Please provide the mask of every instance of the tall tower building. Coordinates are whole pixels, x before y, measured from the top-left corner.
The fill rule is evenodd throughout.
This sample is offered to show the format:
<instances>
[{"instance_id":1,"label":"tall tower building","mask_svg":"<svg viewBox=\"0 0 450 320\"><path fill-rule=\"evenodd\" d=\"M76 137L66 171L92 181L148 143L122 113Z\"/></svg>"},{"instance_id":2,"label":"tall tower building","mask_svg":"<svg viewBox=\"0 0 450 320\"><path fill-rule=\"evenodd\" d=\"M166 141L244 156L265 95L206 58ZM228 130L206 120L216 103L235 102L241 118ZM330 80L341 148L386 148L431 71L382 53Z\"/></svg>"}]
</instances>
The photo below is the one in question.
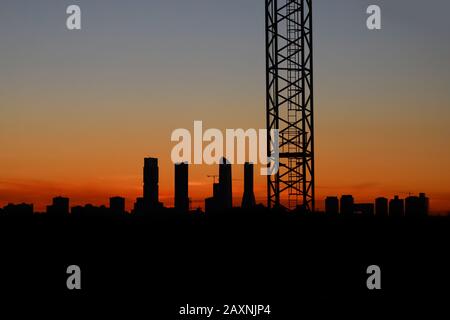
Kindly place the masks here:
<instances>
[{"instance_id":1,"label":"tall tower building","mask_svg":"<svg viewBox=\"0 0 450 320\"><path fill-rule=\"evenodd\" d=\"M226 209L232 208L232 168L230 162L226 158L222 158L219 167L219 188L220 196L221 208Z\"/></svg>"},{"instance_id":2,"label":"tall tower building","mask_svg":"<svg viewBox=\"0 0 450 320\"><path fill-rule=\"evenodd\" d=\"M175 209L181 212L185 212L189 211L188 183L188 163L180 163L175 165Z\"/></svg>"},{"instance_id":3,"label":"tall tower building","mask_svg":"<svg viewBox=\"0 0 450 320\"><path fill-rule=\"evenodd\" d=\"M159 198L159 176L158 159L154 158L144 158L143 179L144 184L143 189L143 193L144 209L154 209L160 207Z\"/></svg>"},{"instance_id":4,"label":"tall tower building","mask_svg":"<svg viewBox=\"0 0 450 320\"><path fill-rule=\"evenodd\" d=\"M251 163L246 162L244 166L244 192L242 202L242 208L251 208L255 207L256 203L254 193L254 165Z\"/></svg>"}]
</instances>

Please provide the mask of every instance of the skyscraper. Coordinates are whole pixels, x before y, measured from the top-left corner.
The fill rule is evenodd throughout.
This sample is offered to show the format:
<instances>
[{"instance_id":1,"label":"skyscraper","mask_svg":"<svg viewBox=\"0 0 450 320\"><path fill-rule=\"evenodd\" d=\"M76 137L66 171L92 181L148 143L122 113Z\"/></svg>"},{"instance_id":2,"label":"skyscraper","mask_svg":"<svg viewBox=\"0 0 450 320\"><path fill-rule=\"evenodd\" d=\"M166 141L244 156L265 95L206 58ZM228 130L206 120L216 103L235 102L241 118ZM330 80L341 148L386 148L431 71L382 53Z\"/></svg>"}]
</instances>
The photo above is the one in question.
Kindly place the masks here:
<instances>
[{"instance_id":1,"label":"skyscraper","mask_svg":"<svg viewBox=\"0 0 450 320\"><path fill-rule=\"evenodd\" d=\"M189 210L188 184L188 163L180 163L175 165L175 200L174 202L176 211L185 212Z\"/></svg>"},{"instance_id":2,"label":"skyscraper","mask_svg":"<svg viewBox=\"0 0 450 320\"><path fill-rule=\"evenodd\" d=\"M230 162L226 158L222 158L219 167L219 187L221 208L226 209L232 208L232 168Z\"/></svg>"},{"instance_id":3,"label":"skyscraper","mask_svg":"<svg viewBox=\"0 0 450 320\"><path fill-rule=\"evenodd\" d=\"M159 176L158 159L154 158L144 158L143 179L143 184L144 182L143 191L143 196L144 206L145 210L151 209L155 209L160 207L159 198Z\"/></svg>"},{"instance_id":4,"label":"skyscraper","mask_svg":"<svg viewBox=\"0 0 450 320\"><path fill-rule=\"evenodd\" d=\"M242 208L253 208L256 204L253 187L254 187L254 182L253 178L254 172L254 167L252 163L251 163L246 162L244 166L244 192L242 202Z\"/></svg>"}]
</instances>

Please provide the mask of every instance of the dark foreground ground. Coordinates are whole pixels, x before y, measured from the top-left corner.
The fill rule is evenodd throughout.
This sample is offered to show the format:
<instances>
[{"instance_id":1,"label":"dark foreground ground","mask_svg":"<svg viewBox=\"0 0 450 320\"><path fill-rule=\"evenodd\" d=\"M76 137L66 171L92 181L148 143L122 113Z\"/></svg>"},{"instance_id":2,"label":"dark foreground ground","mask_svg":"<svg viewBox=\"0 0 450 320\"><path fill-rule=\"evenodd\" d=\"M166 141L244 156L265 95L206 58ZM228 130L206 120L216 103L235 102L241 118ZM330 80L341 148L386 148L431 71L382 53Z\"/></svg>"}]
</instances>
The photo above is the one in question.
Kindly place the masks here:
<instances>
[{"instance_id":1,"label":"dark foreground ground","mask_svg":"<svg viewBox=\"0 0 450 320\"><path fill-rule=\"evenodd\" d=\"M332 313L363 307L370 313L394 307L398 310L413 310L418 307L447 309L450 304L450 265L449 260L450 218L398 219L382 219L366 217L342 218L257 214L253 215L239 212L205 217L134 217L72 218L58 219L42 216L24 218L0 217L0 235L1 251L0 278L1 304L20 303L25 307L16 309L20 313L32 302L42 310L50 310L56 305L64 307L67 313L80 312L86 315L95 312L105 315L110 313L123 312L133 319L206 319L205 316L187 317L178 315L181 306L189 305L222 307L226 304L271 304L271 316L217 315L213 319L300 319L307 310L319 316L323 312ZM66 288L66 268L70 265L80 265L82 290L71 291ZM366 286L366 268L372 264L381 267L381 291L369 291Z\"/></svg>"}]
</instances>

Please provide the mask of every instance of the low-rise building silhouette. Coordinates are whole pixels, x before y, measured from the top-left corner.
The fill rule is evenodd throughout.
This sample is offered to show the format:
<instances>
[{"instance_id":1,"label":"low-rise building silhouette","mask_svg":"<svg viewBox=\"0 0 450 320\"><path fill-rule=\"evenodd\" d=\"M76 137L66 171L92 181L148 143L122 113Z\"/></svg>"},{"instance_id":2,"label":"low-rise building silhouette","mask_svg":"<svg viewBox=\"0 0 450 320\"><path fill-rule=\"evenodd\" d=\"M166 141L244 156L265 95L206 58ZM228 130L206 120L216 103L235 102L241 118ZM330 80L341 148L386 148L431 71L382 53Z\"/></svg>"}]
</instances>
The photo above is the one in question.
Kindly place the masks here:
<instances>
[{"instance_id":1,"label":"low-rise building silhouette","mask_svg":"<svg viewBox=\"0 0 450 320\"><path fill-rule=\"evenodd\" d=\"M420 193L419 196L419 204L420 208L419 213L420 211L422 215L427 216L429 215L429 199L426 195L425 193Z\"/></svg>"},{"instance_id":2,"label":"low-rise building silhouette","mask_svg":"<svg viewBox=\"0 0 450 320\"><path fill-rule=\"evenodd\" d=\"M85 219L96 218L104 218L112 215L111 214L110 209L103 205L101 206L95 206L91 204L87 204L83 206L75 206L71 208L71 215L75 218L81 218Z\"/></svg>"},{"instance_id":3,"label":"low-rise building silhouette","mask_svg":"<svg viewBox=\"0 0 450 320\"><path fill-rule=\"evenodd\" d=\"M34 213L34 208L33 204L20 203L22 204L9 204L3 207L3 214L8 216L17 217L28 217L33 215Z\"/></svg>"},{"instance_id":4,"label":"low-rise building silhouette","mask_svg":"<svg viewBox=\"0 0 450 320\"><path fill-rule=\"evenodd\" d=\"M208 212L212 212L217 211L222 209L220 199L220 184L218 183L214 183L213 186L213 196L205 199L205 211Z\"/></svg>"},{"instance_id":5,"label":"low-rise building silhouette","mask_svg":"<svg viewBox=\"0 0 450 320\"><path fill-rule=\"evenodd\" d=\"M358 204L354 204L354 213L357 214L367 216L374 216L375 211L374 204L372 203L356 203Z\"/></svg>"},{"instance_id":6,"label":"low-rise building silhouette","mask_svg":"<svg viewBox=\"0 0 450 320\"><path fill-rule=\"evenodd\" d=\"M122 214L126 212L126 209L125 198L117 196L115 197L111 197L109 200L109 205L110 211L114 214Z\"/></svg>"},{"instance_id":7,"label":"low-rise building silhouette","mask_svg":"<svg viewBox=\"0 0 450 320\"><path fill-rule=\"evenodd\" d=\"M410 196L405 199L405 216L410 217L423 217L428 215L429 200L424 193L420 193L419 196Z\"/></svg>"},{"instance_id":8,"label":"low-rise building silhouette","mask_svg":"<svg viewBox=\"0 0 450 320\"><path fill-rule=\"evenodd\" d=\"M232 169L231 165L227 159L222 158L219 166L219 183L214 183L213 188L213 197L205 199L205 211L208 212L217 211L221 211L232 208Z\"/></svg>"},{"instance_id":9,"label":"low-rise building silhouette","mask_svg":"<svg viewBox=\"0 0 450 320\"><path fill-rule=\"evenodd\" d=\"M329 215L338 215L339 213L339 200L337 196L330 196L325 199L325 213Z\"/></svg>"},{"instance_id":10,"label":"low-rise building silhouette","mask_svg":"<svg viewBox=\"0 0 450 320\"><path fill-rule=\"evenodd\" d=\"M375 201L375 210L376 216L381 217L387 217L388 215L388 199L383 197L378 197Z\"/></svg>"},{"instance_id":11,"label":"low-rise building silhouette","mask_svg":"<svg viewBox=\"0 0 450 320\"><path fill-rule=\"evenodd\" d=\"M132 213L135 214L140 214L145 212L144 199L143 197L138 197L135 202L133 208Z\"/></svg>"},{"instance_id":12,"label":"low-rise building silhouette","mask_svg":"<svg viewBox=\"0 0 450 320\"><path fill-rule=\"evenodd\" d=\"M419 215L419 197L415 196L408 196L405 200L405 216L412 217L418 217Z\"/></svg>"},{"instance_id":13,"label":"low-rise building silhouette","mask_svg":"<svg viewBox=\"0 0 450 320\"><path fill-rule=\"evenodd\" d=\"M58 196L60 197L57 197L53 198L52 205L47 206L47 214L60 217L69 215L70 208L69 206L69 202L70 202L69 198Z\"/></svg>"},{"instance_id":14,"label":"low-rise building silhouette","mask_svg":"<svg viewBox=\"0 0 450 320\"><path fill-rule=\"evenodd\" d=\"M389 201L389 215L392 217L400 217L404 216L404 200L399 198L399 197L397 194L394 198Z\"/></svg>"},{"instance_id":15,"label":"low-rise building silhouette","mask_svg":"<svg viewBox=\"0 0 450 320\"><path fill-rule=\"evenodd\" d=\"M352 195L343 195L340 200L340 213L343 215L352 215L354 212L354 199Z\"/></svg>"}]
</instances>

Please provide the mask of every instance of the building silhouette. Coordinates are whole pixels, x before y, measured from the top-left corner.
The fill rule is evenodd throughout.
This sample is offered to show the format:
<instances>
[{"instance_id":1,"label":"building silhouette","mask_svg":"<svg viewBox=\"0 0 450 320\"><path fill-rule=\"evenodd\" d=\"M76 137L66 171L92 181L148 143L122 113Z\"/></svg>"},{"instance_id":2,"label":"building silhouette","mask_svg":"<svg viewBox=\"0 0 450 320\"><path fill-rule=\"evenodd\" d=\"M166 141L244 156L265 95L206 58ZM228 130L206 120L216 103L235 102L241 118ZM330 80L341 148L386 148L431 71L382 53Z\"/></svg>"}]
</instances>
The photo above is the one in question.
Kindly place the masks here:
<instances>
[{"instance_id":1,"label":"building silhouette","mask_svg":"<svg viewBox=\"0 0 450 320\"><path fill-rule=\"evenodd\" d=\"M412 217L417 217L420 215L419 210L419 197L415 196L408 196L405 200L405 216Z\"/></svg>"},{"instance_id":2,"label":"building silhouette","mask_svg":"<svg viewBox=\"0 0 450 320\"><path fill-rule=\"evenodd\" d=\"M354 213L357 214L367 216L374 216L375 211L374 204L372 203L356 203L358 204L354 204Z\"/></svg>"},{"instance_id":3,"label":"building silhouette","mask_svg":"<svg viewBox=\"0 0 450 320\"><path fill-rule=\"evenodd\" d=\"M352 195L343 195L340 200L340 213L343 215L352 215L354 212L354 199Z\"/></svg>"},{"instance_id":4,"label":"building silhouette","mask_svg":"<svg viewBox=\"0 0 450 320\"><path fill-rule=\"evenodd\" d=\"M241 203L242 208L251 208L255 207L256 204L254 192L254 165L251 163L246 162L244 166L244 191L243 195L242 204Z\"/></svg>"},{"instance_id":5,"label":"building silhouette","mask_svg":"<svg viewBox=\"0 0 450 320\"><path fill-rule=\"evenodd\" d=\"M213 184L213 196L209 198L205 199L205 212L217 211L221 211L232 208L232 169L231 165L227 159L222 158L219 165L219 182Z\"/></svg>"},{"instance_id":6,"label":"building silhouette","mask_svg":"<svg viewBox=\"0 0 450 320\"><path fill-rule=\"evenodd\" d=\"M23 203L21 204L7 204L7 205L3 207L3 215L11 216L16 217L28 217L33 215L34 213L34 208L33 204L29 204Z\"/></svg>"},{"instance_id":7,"label":"building silhouette","mask_svg":"<svg viewBox=\"0 0 450 320\"><path fill-rule=\"evenodd\" d=\"M158 159L154 158L144 158L143 179L143 209L147 211L154 209L158 209L161 207L161 203L159 201L159 174Z\"/></svg>"},{"instance_id":8,"label":"building silhouette","mask_svg":"<svg viewBox=\"0 0 450 320\"><path fill-rule=\"evenodd\" d=\"M70 202L69 198L61 197L55 197L54 199L53 197L52 205L47 206L47 214L57 216L67 216L69 213L69 202Z\"/></svg>"},{"instance_id":9,"label":"building silhouette","mask_svg":"<svg viewBox=\"0 0 450 320\"><path fill-rule=\"evenodd\" d=\"M325 199L325 213L329 215L338 215L339 211L339 201L338 197L334 196L330 196Z\"/></svg>"},{"instance_id":10,"label":"building silhouette","mask_svg":"<svg viewBox=\"0 0 450 320\"><path fill-rule=\"evenodd\" d=\"M219 200L221 208L228 209L232 208L232 168L230 162L226 158L222 158L219 167Z\"/></svg>"},{"instance_id":11,"label":"building silhouette","mask_svg":"<svg viewBox=\"0 0 450 320\"><path fill-rule=\"evenodd\" d=\"M389 215L392 217L400 217L404 216L404 200L399 198L399 196L397 195L393 198L395 199L391 199L389 203Z\"/></svg>"},{"instance_id":12,"label":"building silhouette","mask_svg":"<svg viewBox=\"0 0 450 320\"><path fill-rule=\"evenodd\" d=\"M213 186L213 196L205 199L205 211L208 212L212 212L217 211L222 208L220 206L219 196L220 198L220 193L219 191L220 187L219 183L214 183Z\"/></svg>"},{"instance_id":13,"label":"building silhouette","mask_svg":"<svg viewBox=\"0 0 450 320\"><path fill-rule=\"evenodd\" d=\"M378 197L375 201L375 212L376 216L383 217L389 216L388 215L388 199L383 197Z\"/></svg>"},{"instance_id":14,"label":"building silhouette","mask_svg":"<svg viewBox=\"0 0 450 320\"><path fill-rule=\"evenodd\" d=\"M376 198L375 203L355 203L353 195L342 195L340 199L336 196L330 196L325 199L325 214L332 216L340 214L345 217L355 215L386 217L426 217L429 213L429 199L424 192L417 196L411 195L405 199L401 199L396 195L392 200L382 197ZM131 213L136 214L152 212L163 213L178 211L179 212L187 212L190 208L190 200L188 195L189 173L189 166L186 162L174 165L175 175L175 187L174 202L175 210L165 210L159 199L159 175L158 158L145 158L143 170L143 196L136 199ZM76 206L69 210L70 199L59 196L52 199L52 204L46 207L46 212L53 217L74 216L100 216L115 215L126 212L126 199L118 196L109 198L109 208L102 205L98 207L88 204L84 206ZM205 199L205 212L232 210L239 211L239 209L233 210L232 193L232 166L226 158L222 158L219 164L218 183L214 180L212 197ZM254 191L254 164L247 162L244 167L244 188L241 205L243 209L259 209L264 206L256 206ZM0 215L29 216L34 214L34 208L32 204L9 204L0 209ZM294 212L301 213L308 212L305 206L299 205ZM284 211L283 207L273 212ZM208 177L218 177L214 175Z\"/></svg>"},{"instance_id":15,"label":"building silhouette","mask_svg":"<svg viewBox=\"0 0 450 320\"><path fill-rule=\"evenodd\" d=\"M115 214L121 214L125 213L125 198L116 196L117 197L111 197L109 200L109 207L111 212Z\"/></svg>"},{"instance_id":16,"label":"building silhouette","mask_svg":"<svg viewBox=\"0 0 450 320\"><path fill-rule=\"evenodd\" d=\"M427 216L428 214L429 200L424 193L420 193L419 196L410 196L405 199L405 216L410 217L420 217Z\"/></svg>"},{"instance_id":17,"label":"building silhouette","mask_svg":"<svg viewBox=\"0 0 450 320\"><path fill-rule=\"evenodd\" d=\"M71 214L73 217L80 218L104 218L106 217L111 216L111 211L105 206L104 205L100 206L95 206L91 204L87 204L84 206L76 206L71 208Z\"/></svg>"},{"instance_id":18,"label":"building silhouette","mask_svg":"<svg viewBox=\"0 0 450 320\"><path fill-rule=\"evenodd\" d=\"M135 214L143 213L145 211L144 202L144 198L142 197L138 197L135 202L133 208L132 213Z\"/></svg>"},{"instance_id":19,"label":"building silhouette","mask_svg":"<svg viewBox=\"0 0 450 320\"><path fill-rule=\"evenodd\" d=\"M175 209L181 212L185 212L189 211L189 207L188 184L188 163L180 163L175 165L175 193L174 197L175 197L174 201Z\"/></svg>"},{"instance_id":20,"label":"building silhouette","mask_svg":"<svg viewBox=\"0 0 450 320\"><path fill-rule=\"evenodd\" d=\"M428 196L427 198L425 193L420 193L419 196L419 204L420 208L419 212L424 216L428 216L429 214L429 200Z\"/></svg>"}]
</instances>

